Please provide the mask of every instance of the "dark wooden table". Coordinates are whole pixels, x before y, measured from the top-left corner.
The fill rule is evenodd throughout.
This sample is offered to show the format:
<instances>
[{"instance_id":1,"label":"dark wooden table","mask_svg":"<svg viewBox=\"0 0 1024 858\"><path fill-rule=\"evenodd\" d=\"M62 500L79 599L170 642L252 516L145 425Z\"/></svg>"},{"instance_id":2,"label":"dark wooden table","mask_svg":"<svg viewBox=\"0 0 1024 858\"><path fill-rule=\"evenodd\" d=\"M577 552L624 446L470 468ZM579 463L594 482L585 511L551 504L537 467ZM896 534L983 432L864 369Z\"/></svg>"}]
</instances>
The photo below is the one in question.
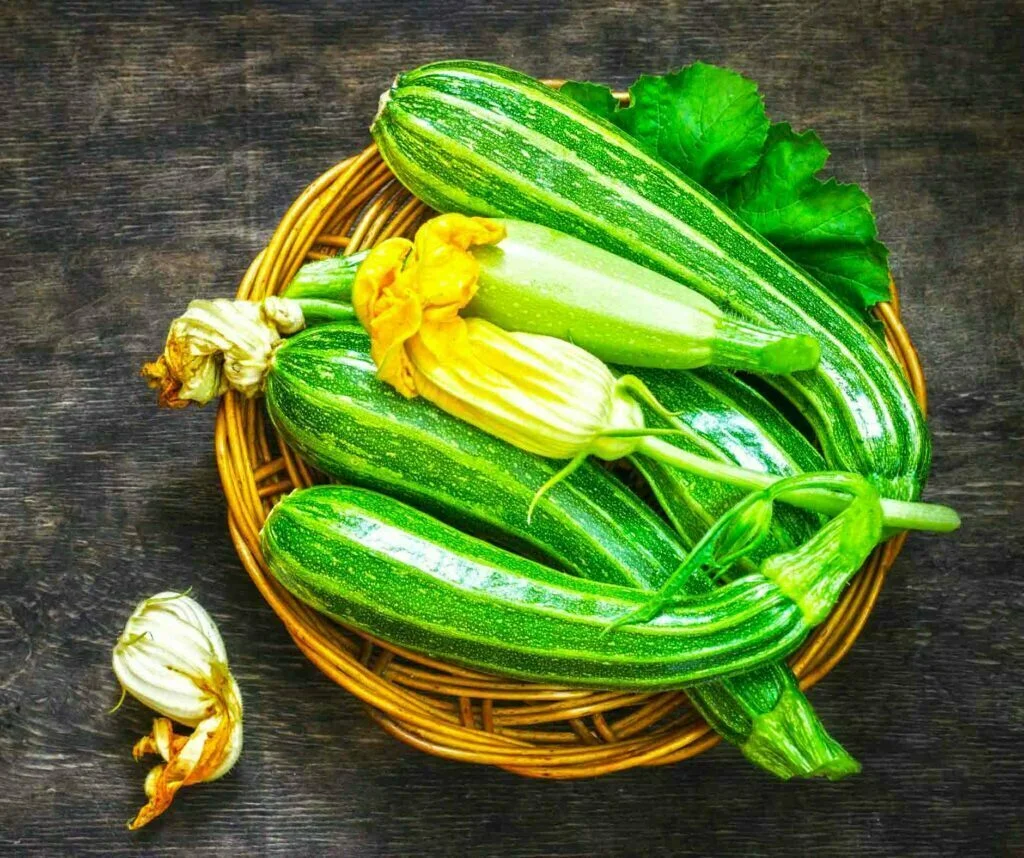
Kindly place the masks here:
<instances>
[{"instance_id":1,"label":"dark wooden table","mask_svg":"<svg viewBox=\"0 0 1024 858\"><path fill-rule=\"evenodd\" d=\"M1024 855L1023 595L1024 277L1024 7L1018 2L945 2L601 3L513 2L177 3L7 0L0 10L0 195L0 715L0 850L5 854L558 855L823 855L846 856ZM772 115L815 130L833 147L835 172L870 191L930 383L935 460L928 497L958 506L965 526L954 538L911 538L854 653L812 695L825 721L865 766L863 775L840 784L773 782L723 746L691 762L581 782L541 782L428 757L384 736L349 697L306 663L243 573L229 541L212 452L212 410L160 414L136 370L161 347L168 320L193 296L229 295L293 197L318 173L364 145L378 95L398 70L450 55L491 58L533 73L628 83L634 75L700 59L732 65L760 81ZM135 600L164 588L190 586L220 623L247 706L245 754L234 772L218 784L185 791L165 818L138 834L123 828L141 802L144 771L128 754L150 717L134 701L108 715L119 694L109 666L109 650Z\"/></svg>"}]
</instances>

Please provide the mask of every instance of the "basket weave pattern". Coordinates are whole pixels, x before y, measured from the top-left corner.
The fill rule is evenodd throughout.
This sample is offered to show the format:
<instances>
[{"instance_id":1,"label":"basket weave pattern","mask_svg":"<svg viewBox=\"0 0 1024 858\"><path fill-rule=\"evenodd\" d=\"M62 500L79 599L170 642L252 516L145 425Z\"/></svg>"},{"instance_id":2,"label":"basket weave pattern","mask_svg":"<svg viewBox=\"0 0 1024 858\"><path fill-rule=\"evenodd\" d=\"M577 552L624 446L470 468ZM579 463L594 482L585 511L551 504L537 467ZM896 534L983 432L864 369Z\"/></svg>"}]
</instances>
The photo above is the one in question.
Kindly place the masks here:
<instances>
[{"instance_id":1,"label":"basket weave pattern","mask_svg":"<svg viewBox=\"0 0 1024 858\"><path fill-rule=\"evenodd\" d=\"M313 484L318 479L271 428L261 403L232 392L222 398L215 431L216 459L228 504L230 533L245 569L307 657L333 680L366 703L370 714L386 731L419 749L448 758L495 765L522 775L552 778L589 777L636 766L666 764L697 755L720 741L679 692L648 693L606 692L531 683L490 676L438 662L343 628L297 601L274 580L261 556L258 535L268 512L283 493ZM238 290L238 299L258 300L279 292L304 262L339 253L352 253L393 235L411 235L430 211L403 189L372 147L337 165L307 187L286 213L266 249L253 261ZM905 538L899 535L876 550L826 622L820 626L790 661L803 689L814 685L840 661L859 635ZM892 301L877 307L890 350L905 371L922 408L926 405L924 381L915 351L900 321L895 289Z\"/></svg>"}]
</instances>

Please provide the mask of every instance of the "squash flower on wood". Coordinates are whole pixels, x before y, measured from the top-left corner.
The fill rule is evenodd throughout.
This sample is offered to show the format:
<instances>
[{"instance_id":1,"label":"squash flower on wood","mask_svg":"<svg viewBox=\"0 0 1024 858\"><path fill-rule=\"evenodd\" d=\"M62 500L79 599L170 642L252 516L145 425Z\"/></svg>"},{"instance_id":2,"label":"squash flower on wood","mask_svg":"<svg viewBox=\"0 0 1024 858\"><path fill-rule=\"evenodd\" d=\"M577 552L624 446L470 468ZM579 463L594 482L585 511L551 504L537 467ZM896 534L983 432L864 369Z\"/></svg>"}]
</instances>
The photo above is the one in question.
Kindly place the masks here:
<instances>
[{"instance_id":1,"label":"squash flower on wood","mask_svg":"<svg viewBox=\"0 0 1024 858\"><path fill-rule=\"evenodd\" d=\"M220 633L207 612L194 600L184 593L163 592L141 602L132 613L113 651L112 667L124 691L164 717L154 718L152 732L139 740L132 750L136 761L149 754L162 756L163 762L151 769L144 783L148 801L128 827L138 829L166 811L181 787L217 779L230 771L242 750L242 703L239 688L228 667L227 655ZM175 734L172 721L193 728L190 735Z\"/></svg>"}]
</instances>

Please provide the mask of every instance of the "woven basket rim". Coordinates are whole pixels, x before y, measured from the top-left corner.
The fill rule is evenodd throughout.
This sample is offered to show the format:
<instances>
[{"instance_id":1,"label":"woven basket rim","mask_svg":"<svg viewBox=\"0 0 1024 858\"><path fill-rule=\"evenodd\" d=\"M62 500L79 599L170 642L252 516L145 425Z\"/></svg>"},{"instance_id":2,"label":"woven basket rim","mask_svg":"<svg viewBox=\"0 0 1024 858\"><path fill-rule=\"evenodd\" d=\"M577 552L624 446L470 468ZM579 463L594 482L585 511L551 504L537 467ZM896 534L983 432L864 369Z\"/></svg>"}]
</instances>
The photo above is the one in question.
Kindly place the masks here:
<instances>
[{"instance_id":1,"label":"woven basket rim","mask_svg":"<svg viewBox=\"0 0 1024 858\"><path fill-rule=\"evenodd\" d=\"M522 775L551 778L589 777L641 765L662 765L694 756L715 745L719 739L688 705L684 692L636 693L602 691L522 682L447 665L341 627L297 601L273 579L260 553L258 532L274 501L292 489L314 482L308 467L274 434L257 402L231 392L222 398L215 427L215 453L228 508L229 531L243 566L302 651L328 677L367 704L370 715L387 732L414 747L450 759L496 765ZM305 261L358 250L392 235L409 233L429 211L399 185L372 146L339 163L308 185L285 214L264 251L253 260L238 289L237 298L255 300L277 293ZM906 536L900 533L876 549L829 617L789 661L803 688L814 686L843 658L858 637ZM875 307L890 351L903 369L923 411L927 405L924 379L916 351L900 319L898 294L893 283L891 301Z\"/></svg>"}]
</instances>

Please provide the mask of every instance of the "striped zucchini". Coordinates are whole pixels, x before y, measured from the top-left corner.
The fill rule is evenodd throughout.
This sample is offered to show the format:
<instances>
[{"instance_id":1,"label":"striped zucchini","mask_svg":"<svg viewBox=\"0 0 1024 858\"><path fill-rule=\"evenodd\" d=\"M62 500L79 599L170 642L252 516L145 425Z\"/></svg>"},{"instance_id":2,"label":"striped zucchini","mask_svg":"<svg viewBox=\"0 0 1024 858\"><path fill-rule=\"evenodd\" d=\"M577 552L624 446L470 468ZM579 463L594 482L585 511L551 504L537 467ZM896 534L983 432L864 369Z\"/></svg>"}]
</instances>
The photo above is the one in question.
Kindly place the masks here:
<instances>
[{"instance_id":1,"label":"striped zucchini","mask_svg":"<svg viewBox=\"0 0 1024 858\"><path fill-rule=\"evenodd\" d=\"M682 557L681 548L654 513L605 470L591 462L543 496L528 523L526 513L537 488L555 473L559 463L523 452L421 400L407 400L377 378L367 336L360 326L332 325L310 329L285 340L275 352L266 381L266 402L272 422L301 456L329 476L386 492L487 538L510 540L510 547L539 550L546 560L590 579L655 590Z\"/></svg>"},{"instance_id":2,"label":"striped zucchini","mask_svg":"<svg viewBox=\"0 0 1024 858\"><path fill-rule=\"evenodd\" d=\"M276 578L299 599L345 624L405 648L476 669L538 681L614 689L658 690L683 687L702 680L742 672L792 652L809 632L801 608L770 580L757 573L681 601L649 624L625 626L605 635L607 627L644 605L648 595L635 589L594 582L560 572L465 534L393 498L364 489L338 486L320 486L293 492L274 508L261 531L262 552Z\"/></svg>"},{"instance_id":3,"label":"striped zucchini","mask_svg":"<svg viewBox=\"0 0 1024 858\"><path fill-rule=\"evenodd\" d=\"M684 373L629 367L629 373L640 378L667 409L677 414L685 434L665 437L667 442L701 456L780 476L828 469L818 451L763 397L734 375L711 367ZM688 473L645 456L635 456L630 460L649 485L662 508L688 547L709 527L747 493L741 489ZM821 516L783 503L776 511L776 526L768 538L748 558L755 563L803 542L822 525ZM651 411L644 415L649 426L666 425Z\"/></svg>"},{"instance_id":4,"label":"striped zucchini","mask_svg":"<svg viewBox=\"0 0 1024 858\"><path fill-rule=\"evenodd\" d=\"M820 775L834 780L860 771L860 765L829 736L799 688L793 673L781 662L717 682L702 683L686 690L692 703L714 730L741 749L747 759L783 778ZM676 412L687 434L666 439L685 450L780 476L824 469L822 456L766 400L732 374L711 368L686 373L631 369L670 411ZM687 548L693 546L708 527L744 496L742 490L683 472L646 457L634 457L632 463L644 477ZM776 509L775 525L766 540L734 571L745 570L769 556L803 543L822 524L819 515L781 504ZM647 413L648 425L659 425L657 415Z\"/></svg>"},{"instance_id":5,"label":"striped zucchini","mask_svg":"<svg viewBox=\"0 0 1024 858\"><path fill-rule=\"evenodd\" d=\"M620 130L530 77L492 64L467 60L431 64L399 76L384 97L371 131L385 161L407 188L438 210L534 221L583 239L680 281L750 322L813 335L822 347L819 368L770 381L803 412L817 433L830 466L869 475L885 496L905 500L918 497L930 464L930 442L920 411L901 373L877 337L818 284L692 181L646 152Z\"/></svg>"},{"instance_id":6,"label":"striped zucchini","mask_svg":"<svg viewBox=\"0 0 1024 858\"><path fill-rule=\"evenodd\" d=\"M536 549L548 560L590 578L655 590L683 557L683 549L657 518L605 470L590 462L546 494L529 525L525 513L536 488L552 474L553 463L511 447L420 400L405 400L377 379L362 328L333 326L311 330L287 340L276 351L267 383L267 407L276 426L302 455L326 473L358 484L384 490L476 532ZM689 695L711 725L755 762L784 778L822 773L835 778L857 770L856 763L827 735L784 664L765 664L733 680L704 682ZM809 446L768 403L728 373L714 372L701 375L708 383L694 386L697 374L647 371L644 379L669 400L703 409L682 415L702 434L708 452L740 445L752 459L744 460L780 475L796 471L789 458L807 467ZM735 493L717 483L695 478L676 494L686 498L688 515L676 517L682 533L692 544ZM815 517L795 509L779 508L779 522L767 544L781 551L808 537ZM707 577L693 575L689 589L696 594L712 589ZM749 423L732 415L756 417Z\"/></svg>"}]
</instances>

